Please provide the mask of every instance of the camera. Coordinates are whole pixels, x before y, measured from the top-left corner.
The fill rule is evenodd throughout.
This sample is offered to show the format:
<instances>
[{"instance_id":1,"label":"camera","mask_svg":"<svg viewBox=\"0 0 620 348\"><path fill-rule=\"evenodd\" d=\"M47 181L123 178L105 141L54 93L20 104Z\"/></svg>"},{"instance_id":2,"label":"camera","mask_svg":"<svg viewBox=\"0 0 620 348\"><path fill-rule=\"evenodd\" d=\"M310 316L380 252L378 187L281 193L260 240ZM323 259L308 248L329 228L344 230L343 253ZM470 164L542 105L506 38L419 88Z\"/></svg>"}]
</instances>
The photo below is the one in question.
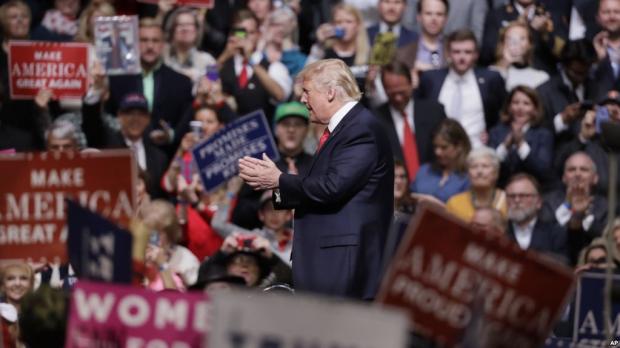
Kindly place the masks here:
<instances>
[{"instance_id":1,"label":"camera","mask_svg":"<svg viewBox=\"0 0 620 348\"><path fill-rule=\"evenodd\" d=\"M240 250L251 250L252 248L252 243L255 238L255 236L239 236L235 239L237 239L237 248Z\"/></svg>"},{"instance_id":2,"label":"camera","mask_svg":"<svg viewBox=\"0 0 620 348\"><path fill-rule=\"evenodd\" d=\"M346 32L344 28L340 27L335 27L334 29L334 33L333 37L338 39L342 39L345 36Z\"/></svg>"},{"instance_id":3,"label":"camera","mask_svg":"<svg viewBox=\"0 0 620 348\"><path fill-rule=\"evenodd\" d=\"M216 65L208 65L206 69L206 77L211 81L217 81L219 78L219 73L218 69Z\"/></svg>"}]
</instances>

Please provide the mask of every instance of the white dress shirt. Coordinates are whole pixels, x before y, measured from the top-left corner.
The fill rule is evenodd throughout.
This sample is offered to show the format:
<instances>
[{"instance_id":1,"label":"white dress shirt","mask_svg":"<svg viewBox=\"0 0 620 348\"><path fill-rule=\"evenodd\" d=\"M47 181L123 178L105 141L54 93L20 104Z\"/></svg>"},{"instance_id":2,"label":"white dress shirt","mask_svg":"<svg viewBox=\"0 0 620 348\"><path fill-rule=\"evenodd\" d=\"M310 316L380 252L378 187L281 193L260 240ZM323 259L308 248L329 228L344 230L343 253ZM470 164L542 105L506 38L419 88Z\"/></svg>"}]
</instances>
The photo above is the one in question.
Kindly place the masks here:
<instances>
[{"instance_id":1,"label":"white dress shirt","mask_svg":"<svg viewBox=\"0 0 620 348\"><path fill-rule=\"evenodd\" d=\"M404 124L403 117L400 111L399 111L390 105L390 111L395 130L399 140L399 142L402 146L404 142ZM415 133L414 119L413 114L414 107L412 98L405 108L407 120L412 131Z\"/></svg>"},{"instance_id":2,"label":"white dress shirt","mask_svg":"<svg viewBox=\"0 0 620 348\"><path fill-rule=\"evenodd\" d=\"M444 82L439 95L439 100L444 106L448 117L457 120L466 131L469 137L473 148L477 148L483 145L480 139L481 134L486 131L486 124L484 116L484 108L479 88L473 70L471 69L461 76L451 69L450 70ZM460 111L456 115L451 109L451 105L454 97L457 93L459 79L462 79L461 86L461 100Z\"/></svg>"},{"instance_id":3,"label":"white dress shirt","mask_svg":"<svg viewBox=\"0 0 620 348\"><path fill-rule=\"evenodd\" d=\"M137 140L139 141L133 142L128 138L124 138L125 142L129 149L133 151L135 155L137 163L142 170L146 170L146 157L144 145L142 139Z\"/></svg>"},{"instance_id":4,"label":"white dress shirt","mask_svg":"<svg viewBox=\"0 0 620 348\"><path fill-rule=\"evenodd\" d=\"M516 240L522 250L527 250L531 243L533 232L534 227L537 220L535 217L532 221L522 228L517 225L518 224L512 223L513 230Z\"/></svg>"},{"instance_id":5,"label":"white dress shirt","mask_svg":"<svg viewBox=\"0 0 620 348\"><path fill-rule=\"evenodd\" d=\"M352 101L348 102L339 109L331 118L328 125L328 128L331 134L334 130L338 125L344 117L358 102L356 101Z\"/></svg>"}]
</instances>

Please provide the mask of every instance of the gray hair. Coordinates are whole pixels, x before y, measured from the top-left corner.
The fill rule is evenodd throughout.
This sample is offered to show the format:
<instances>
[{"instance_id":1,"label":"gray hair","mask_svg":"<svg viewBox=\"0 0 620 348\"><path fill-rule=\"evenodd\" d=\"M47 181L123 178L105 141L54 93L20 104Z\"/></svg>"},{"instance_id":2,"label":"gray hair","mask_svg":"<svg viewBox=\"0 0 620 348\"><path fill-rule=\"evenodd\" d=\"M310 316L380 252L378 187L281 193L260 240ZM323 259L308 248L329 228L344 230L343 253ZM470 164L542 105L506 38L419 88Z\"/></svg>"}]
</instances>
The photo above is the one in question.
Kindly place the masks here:
<instances>
[{"instance_id":1,"label":"gray hair","mask_svg":"<svg viewBox=\"0 0 620 348\"><path fill-rule=\"evenodd\" d=\"M45 139L49 140L50 135L58 139L71 139L77 143L77 130L75 126L71 121L65 120L57 119L49 126L45 133Z\"/></svg>"},{"instance_id":2,"label":"gray hair","mask_svg":"<svg viewBox=\"0 0 620 348\"><path fill-rule=\"evenodd\" d=\"M362 94L352 73L348 66L341 59L324 59L312 63L305 66L303 70L297 75L296 84L301 85L305 79L311 79L315 85L323 90L333 88L336 92L337 98L343 102L360 101Z\"/></svg>"},{"instance_id":3,"label":"gray hair","mask_svg":"<svg viewBox=\"0 0 620 348\"><path fill-rule=\"evenodd\" d=\"M583 151L579 151L574 153L567 158L564 163L564 171L566 171L566 167L569 160L574 157L580 155L580 156L584 156L588 159L590 163L594 174L597 174L597 168L596 164L592 158L589 154Z\"/></svg>"},{"instance_id":4,"label":"gray hair","mask_svg":"<svg viewBox=\"0 0 620 348\"><path fill-rule=\"evenodd\" d=\"M499 171L500 167L500 158L494 150L486 146L482 146L472 150L467 157L467 166L469 167L473 161L477 160L481 158L485 157L490 159L496 171Z\"/></svg>"}]
</instances>

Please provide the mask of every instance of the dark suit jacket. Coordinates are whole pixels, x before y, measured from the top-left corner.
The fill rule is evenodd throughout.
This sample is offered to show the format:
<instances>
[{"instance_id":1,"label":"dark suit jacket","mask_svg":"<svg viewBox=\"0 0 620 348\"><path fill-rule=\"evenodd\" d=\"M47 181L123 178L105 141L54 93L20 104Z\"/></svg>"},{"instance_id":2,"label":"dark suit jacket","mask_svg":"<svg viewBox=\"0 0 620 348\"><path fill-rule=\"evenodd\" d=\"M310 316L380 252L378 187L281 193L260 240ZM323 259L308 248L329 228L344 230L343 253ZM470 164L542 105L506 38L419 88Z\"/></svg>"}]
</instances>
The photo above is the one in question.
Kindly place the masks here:
<instances>
[{"instance_id":1,"label":"dark suit jacket","mask_svg":"<svg viewBox=\"0 0 620 348\"><path fill-rule=\"evenodd\" d=\"M484 115L487 129L489 129L497 123L499 112L506 96L505 83L501 75L497 72L482 68L475 68L474 71L480 92L484 109ZM429 99L438 101L440 92L449 71L448 67L443 69L430 70L422 73L420 77L420 82L416 93L417 99Z\"/></svg>"},{"instance_id":2,"label":"dark suit jacket","mask_svg":"<svg viewBox=\"0 0 620 348\"><path fill-rule=\"evenodd\" d=\"M414 100L414 131L420 164L429 162L434 158L433 139L433 133L446 116L443 107L440 103L430 100ZM377 109L375 114L379 117L384 126L389 139L393 154L398 160L404 160L402 149L393 121L388 103L384 103Z\"/></svg>"},{"instance_id":3,"label":"dark suit jacket","mask_svg":"<svg viewBox=\"0 0 620 348\"><path fill-rule=\"evenodd\" d=\"M565 230L554 224L541 221L539 218L534 225L531 242L528 249L552 255L564 262L568 261L567 235ZM508 223L509 227L507 233L509 238L516 242L516 239L512 223Z\"/></svg>"},{"instance_id":4,"label":"dark suit jacket","mask_svg":"<svg viewBox=\"0 0 620 348\"><path fill-rule=\"evenodd\" d=\"M185 112L191 105L193 99L192 94L192 83L189 78L173 70L162 63L160 67L154 72L154 97L153 106L151 114L151 124L153 128L159 128L159 121L163 119L170 124L175 131L175 138L183 136L183 125L181 121ZM109 114L116 115L120 102L125 95L131 92L143 93L142 74L136 75L124 75L112 76L109 78L110 96L106 104L106 110Z\"/></svg>"},{"instance_id":5,"label":"dark suit jacket","mask_svg":"<svg viewBox=\"0 0 620 348\"><path fill-rule=\"evenodd\" d=\"M553 157L553 135L547 128L541 127L530 127L523 137L530 147L530 152L524 160L521 159L516 148L508 149L508 155L501 164L501 171L500 186L502 186L510 176L519 172L525 172L530 174L537 178L541 183L547 183L551 178L551 172ZM489 133L489 146L494 149L498 147L506 138L511 131L511 124L501 123L491 129Z\"/></svg>"},{"instance_id":6,"label":"dark suit jacket","mask_svg":"<svg viewBox=\"0 0 620 348\"><path fill-rule=\"evenodd\" d=\"M316 156L307 176L281 174L279 181L280 197L274 192L274 201L277 208L295 209L293 253L292 251L294 286L299 290L368 300L375 297L382 276L381 265L388 230L393 213L393 202L394 166L389 142L377 118L359 103L339 123Z\"/></svg>"},{"instance_id":7,"label":"dark suit jacket","mask_svg":"<svg viewBox=\"0 0 620 348\"><path fill-rule=\"evenodd\" d=\"M88 146L101 149L110 149L127 148L124 138L121 132L110 128L103 122L101 114L101 103L90 105L83 102L82 113L82 128L87 140ZM156 146L151 143L146 136L143 141L145 151L146 163L146 171L148 172L149 182L147 182L147 190L152 198L166 198L160 184L161 178L165 172L168 162L166 155Z\"/></svg>"},{"instance_id":8,"label":"dark suit jacket","mask_svg":"<svg viewBox=\"0 0 620 348\"><path fill-rule=\"evenodd\" d=\"M400 27L400 34L397 41L397 47L399 48L414 42L418 42L418 34L414 31L408 29L402 25ZM367 28L367 31L371 47L374 43L375 37L379 33L380 25L377 23Z\"/></svg>"},{"instance_id":9,"label":"dark suit jacket","mask_svg":"<svg viewBox=\"0 0 620 348\"><path fill-rule=\"evenodd\" d=\"M592 97L596 102L605 97L607 92L612 89L620 90L620 77L616 79L614 73L609 57L605 57L596 67L593 74L593 78L596 83L596 89L593 94L595 94Z\"/></svg>"}]
</instances>

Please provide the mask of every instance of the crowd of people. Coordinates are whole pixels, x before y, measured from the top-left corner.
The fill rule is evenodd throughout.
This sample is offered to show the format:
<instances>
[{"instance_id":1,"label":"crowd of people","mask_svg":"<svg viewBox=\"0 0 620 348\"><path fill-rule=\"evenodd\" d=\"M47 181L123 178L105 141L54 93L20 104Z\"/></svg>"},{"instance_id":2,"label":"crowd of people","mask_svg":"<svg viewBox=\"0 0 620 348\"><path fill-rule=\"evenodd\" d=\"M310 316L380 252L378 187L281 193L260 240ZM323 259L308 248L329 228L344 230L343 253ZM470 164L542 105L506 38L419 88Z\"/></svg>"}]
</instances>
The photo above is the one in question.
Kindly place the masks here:
<instances>
[{"instance_id":1,"label":"crowd of people","mask_svg":"<svg viewBox=\"0 0 620 348\"><path fill-rule=\"evenodd\" d=\"M235 286L292 292L293 210L279 210L272 191L258 191L236 176L211 193L204 190L190 150L237 118L262 109L273 132L279 154L278 171L303 178L311 169L329 124L311 123L311 104L296 78L305 67L323 59L340 59L349 67L362 94L359 102L372 111L387 136L394 161L394 216L382 262L387 266L406 225L419 202L430 202L479 229L509 237L522 249L542 252L579 271L605 265L608 252L620 263L620 223L605 231L608 214L607 194L619 185L609 180L609 150L601 134L603 122L620 123L620 0L563 1L543 0L319 0L216 0L210 9L177 6L174 0L159 0L159 4L105 0L0 0L1 47L0 52L0 150L62 152L130 148L138 166L136 213L144 225L138 239L145 266L138 283L157 292L165 289L218 291ZM10 99L8 43L13 40L89 43L89 87L83 98L58 99L50 89L42 88L32 100ZM0 309L5 347L36 346L36 337L28 337L16 323L24 310L25 300L35 288L69 288L74 276L70 265L50 261L42 264L11 262L0 271ZM138 15L140 74L109 76L95 55L95 18L116 15ZM41 296L67 300L46 289Z\"/></svg>"}]
</instances>

